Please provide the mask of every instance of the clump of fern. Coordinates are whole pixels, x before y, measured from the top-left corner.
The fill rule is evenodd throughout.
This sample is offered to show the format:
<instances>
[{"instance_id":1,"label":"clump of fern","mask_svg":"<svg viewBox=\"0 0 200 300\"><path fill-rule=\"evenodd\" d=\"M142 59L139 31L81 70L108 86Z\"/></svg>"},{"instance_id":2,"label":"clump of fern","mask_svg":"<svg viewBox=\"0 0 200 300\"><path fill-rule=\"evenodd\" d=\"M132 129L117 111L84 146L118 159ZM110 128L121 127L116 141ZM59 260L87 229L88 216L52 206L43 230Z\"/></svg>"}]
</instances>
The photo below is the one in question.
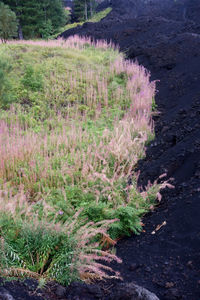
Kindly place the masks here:
<instances>
[{"instance_id":1,"label":"clump of fern","mask_svg":"<svg viewBox=\"0 0 200 300\"><path fill-rule=\"evenodd\" d=\"M46 216L42 215L42 222L38 212L34 213L34 205L30 205L28 209L24 205L24 199L20 196L12 198L13 206L10 205L12 201L5 203L4 207L0 200L1 209L0 218L0 276L29 277L38 279L42 278L55 280L62 284L66 285L75 280L82 279L84 280L99 279L112 276L119 277L119 274L101 263L102 261L110 262L113 260L121 262L114 254L101 250L99 246L99 242L103 237L109 239L107 232L109 225L117 220L108 220L95 223L84 220L85 224L83 226L83 221L79 221L80 211L75 214L72 219L62 224L54 220L49 220Z\"/></svg>"}]
</instances>

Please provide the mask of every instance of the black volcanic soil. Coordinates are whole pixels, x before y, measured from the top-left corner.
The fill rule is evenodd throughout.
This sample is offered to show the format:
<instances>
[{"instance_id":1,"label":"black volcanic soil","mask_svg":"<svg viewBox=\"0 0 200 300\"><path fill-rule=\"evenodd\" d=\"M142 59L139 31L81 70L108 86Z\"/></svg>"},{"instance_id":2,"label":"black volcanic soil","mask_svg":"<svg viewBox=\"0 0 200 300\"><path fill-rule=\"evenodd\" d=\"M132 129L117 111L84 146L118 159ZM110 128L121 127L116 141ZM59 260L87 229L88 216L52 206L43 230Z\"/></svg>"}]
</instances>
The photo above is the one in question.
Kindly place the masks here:
<instances>
[{"instance_id":1,"label":"black volcanic soil","mask_svg":"<svg viewBox=\"0 0 200 300\"><path fill-rule=\"evenodd\" d=\"M139 185L145 185L147 181L157 179L160 174L167 173L167 178L174 178L175 190L166 189L163 193L162 203L155 210L144 218L145 232L140 235L124 239L119 242L117 248L117 255L123 259L123 264L119 266L112 266L120 270L125 282L133 282L146 288L155 293L161 299L171 300L175 299L196 300L200 299L200 278L199 274L200 266L200 130L200 0L112 0L113 11L103 20L96 24L88 23L77 29L72 29L62 34L65 39L72 34L87 35L99 39L107 39L119 44L121 51L125 52L128 58L138 61L151 71L152 80L158 80L156 100L160 114L154 117L155 123L156 137L147 150L146 159L140 162L139 167L140 172ZM110 281L91 287L73 284L60 299L123 299L131 299L125 295L120 298L115 294L119 283L115 281ZM152 235L154 229L165 221L166 225ZM10 287L14 283L9 283L7 288L15 298L15 289ZM40 296L44 299L56 299L54 294L47 296ZM14 299L42 299L40 298L19 298ZM56 291L56 287L52 287L51 291Z\"/></svg>"}]
</instances>

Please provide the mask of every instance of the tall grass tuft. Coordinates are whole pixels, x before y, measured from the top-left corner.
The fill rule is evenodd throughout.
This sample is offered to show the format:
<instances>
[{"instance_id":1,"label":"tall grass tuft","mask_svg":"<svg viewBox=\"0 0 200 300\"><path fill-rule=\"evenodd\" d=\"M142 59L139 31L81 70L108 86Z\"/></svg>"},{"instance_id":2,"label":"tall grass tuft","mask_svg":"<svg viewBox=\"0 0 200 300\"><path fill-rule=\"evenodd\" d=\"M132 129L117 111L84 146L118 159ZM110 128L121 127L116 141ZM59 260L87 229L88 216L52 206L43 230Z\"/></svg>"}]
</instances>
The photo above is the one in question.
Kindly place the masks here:
<instances>
[{"instance_id":1,"label":"tall grass tuft","mask_svg":"<svg viewBox=\"0 0 200 300\"><path fill-rule=\"evenodd\" d=\"M0 245L0 267L0 276L25 277L54 279L65 285L74 280L81 278L87 281L109 277L119 278L119 273L99 262L110 262L114 260L121 264L121 260L115 255L110 252L98 249L98 243L96 237L107 236L107 230L109 225L118 220L106 220L98 223L90 222L84 224L78 219L81 209L73 216L73 219L69 218L66 223L55 222L56 212L44 202L43 204L45 208L42 220L35 210L34 205L28 204L28 200L23 190L16 194L10 190L8 192L5 186L5 190L0 191L0 226L1 230ZM54 212L54 218L50 221L46 210ZM109 276L106 271L110 272Z\"/></svg>"}]
</instances>

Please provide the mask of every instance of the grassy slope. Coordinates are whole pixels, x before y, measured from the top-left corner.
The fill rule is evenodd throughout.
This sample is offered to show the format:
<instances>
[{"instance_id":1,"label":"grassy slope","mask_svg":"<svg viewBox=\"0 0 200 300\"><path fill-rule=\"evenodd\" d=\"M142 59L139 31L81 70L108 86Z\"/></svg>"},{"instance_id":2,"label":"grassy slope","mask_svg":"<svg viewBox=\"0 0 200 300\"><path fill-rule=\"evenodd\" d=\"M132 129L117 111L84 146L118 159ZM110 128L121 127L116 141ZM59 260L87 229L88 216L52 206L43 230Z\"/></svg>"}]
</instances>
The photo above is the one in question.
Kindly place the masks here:
<instances>
[{"instance_id":1,"label":"grassy slope","mask_svg":"<svg viewBox=\"0 0 200 300\"><path fill-rule=\"evenodd\" d=\"M94 23L99 22L104 18L111 12L112 8L108 8L100 12L95 14L93 17L88 19L87 22L91 22ZM70 24L68 24L60 30L60 32L52 36L52 38L56 38L57 36L67 30L74 28L78 26L82 26L85 22L84 21L82 22L77 22Z\"/></svg>"},{"instance_id":2,"label":"grassy slope","mask_svg":"<svg viewBox=\"0 0 200 300\"><path fill-rule=\"evenodd\" d=\"M69 282L81 274L89 273L101 277L105 276L101 268L93 263L91 257L96 258L97 244L88 245L88 241L97 234L104 245L114 243L106 234L107 227L112 239L141 230L140 218L155 202L160 186L155 184L142 192L137 190L133 169L139 159L144 156L145 144L153 135L151 123L151 110L154 93L154 84L149 82L149 76L143 68L124 60L122 55L102 42L96 47L88 40L81 40L76 37L67 41L12 43L0 46L0 63L4 72L4 80L0 89L1 96L0 129L0 168L1 182L0 205L1 209L0 222L2 245L0 253L4 258L1 263L5 274L17 275L24 274L35 277L44 276L54 278L62 283ZM117 257L103 253L105 260L109 261ZM126 186L130 176L134 176L132 185ZM71 273L71 263L75 267ZM119 219L113 223L112 219ZM9 218L11 214L14 221ZM93 221L87 225L87 221Z\"/></svg>"}]
</instances>

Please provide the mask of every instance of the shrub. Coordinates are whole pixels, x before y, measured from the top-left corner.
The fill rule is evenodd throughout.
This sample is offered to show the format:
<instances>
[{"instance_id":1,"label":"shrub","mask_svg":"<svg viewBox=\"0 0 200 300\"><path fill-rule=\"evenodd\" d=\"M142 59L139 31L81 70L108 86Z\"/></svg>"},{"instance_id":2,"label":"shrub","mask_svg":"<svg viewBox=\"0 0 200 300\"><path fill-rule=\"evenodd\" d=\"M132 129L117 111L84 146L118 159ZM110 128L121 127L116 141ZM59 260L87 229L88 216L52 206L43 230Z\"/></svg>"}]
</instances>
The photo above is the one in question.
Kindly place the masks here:
<instances>
[{"instance_id":1,"label":"shrub","mask_svg":"<svg viewBox=\"0 0 200 300\"><path fill-rule=\"evenodd\" d=\"M12 95L12 91L11 93L12 87L10 81L9 74L12 68L6 57L0 56L0 108L8 108L11 103L13 98Z\"/></svg>"},{"instance_id":2,"label":"shrub","mask_svg":"<svg viewBox=\"0 0 200 300\"><path fill-rule=\"evenodd\" d=\"M3 43L4 41L4 43L10 38L12 38L17 36L18 23L17 20L15 13L8 7L10 6L4 5L1 1L0 6L0 37Z\"/></svg>"},{"instance_id":3,"label":"shrub","mask_svg":"<svg viewBox=\"0 0 200 300\"><path fill-rule=\"evenodd\" d=\"M53 32L53 28L51 20L47 20L47 22L42 24L41 29L40 27L39 31L43 39L47 39L51 36Z\"/></svg>"},{"instance_id":4,"label":"shrub","mask_svg":"<svg viewBox=\"0 0 200 300\"><path fill-rule=\"evenodd\" d=\"M43 79L41 73L37 71L35 71L31 65L27 65L29 66L26 66L25 72L23 77L21 81L23 85L26 89L29 89L33 91L39 91L43 89Z\"/></svg>"}]
</instances>

